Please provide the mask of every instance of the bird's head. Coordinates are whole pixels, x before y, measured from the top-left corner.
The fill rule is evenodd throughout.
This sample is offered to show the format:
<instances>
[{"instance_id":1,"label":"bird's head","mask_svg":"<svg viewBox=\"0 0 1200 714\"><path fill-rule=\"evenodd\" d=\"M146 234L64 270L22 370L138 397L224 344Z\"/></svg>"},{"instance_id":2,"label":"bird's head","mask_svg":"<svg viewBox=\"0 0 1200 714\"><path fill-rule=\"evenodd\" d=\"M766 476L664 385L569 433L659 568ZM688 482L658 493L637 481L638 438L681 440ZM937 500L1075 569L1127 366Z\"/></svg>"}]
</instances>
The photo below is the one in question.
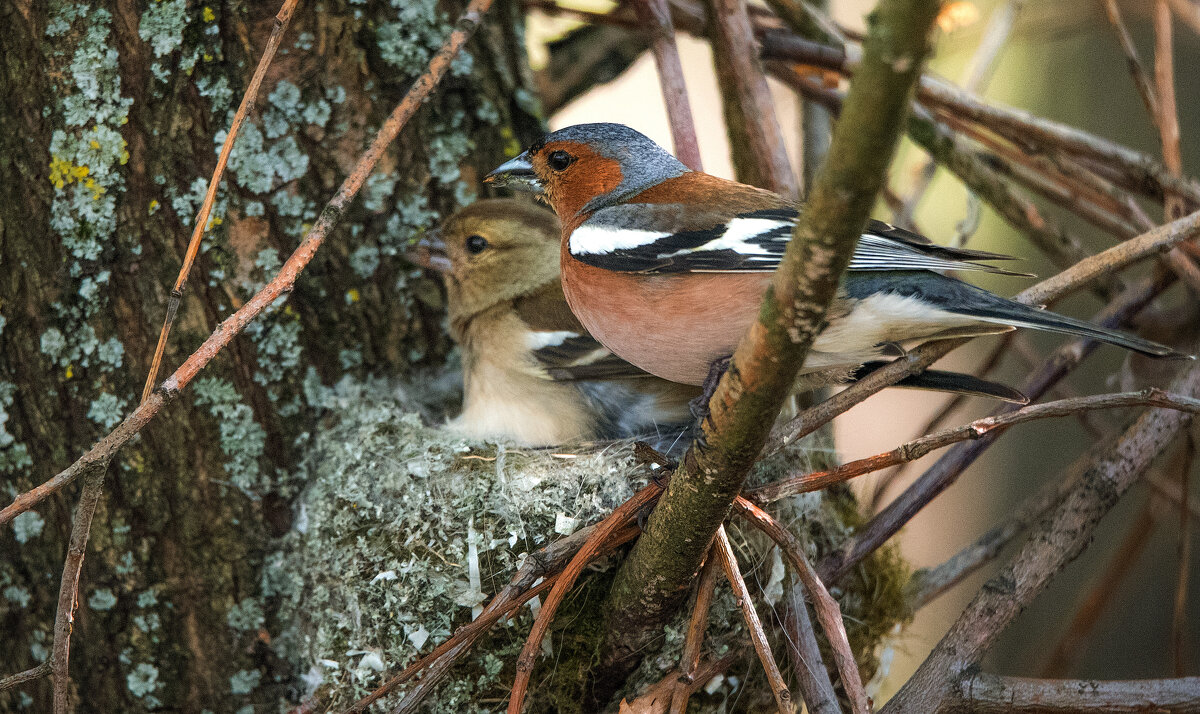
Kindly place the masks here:
<instances>
[{"instance_id":1,"label":"bird's head","mask_svg":"<svg viewBox=\"0 0 1200 714\"><path fill-rule=\"evenodd\" d=\"M552 213L528 201L516 199L486 199L477 201L452 216L417 244L409 257L416 263L443 273L447 288L450 322L456 338L460 338L462 330L473 317L497 304L529 293L559 278L560 224Z\"/></svg>"},{"instance_id":2,"label":"bird's head","mask_svg":"<svg viewBox=\"0 0 1200 714\"><path fill-rule=\"evenodd\" d=\"M536 142L523 153L492 171L484 180L500 186L541 193L564 222L607 206L617 204L663 181L687 173L689 169L648 137L624 125L608 123L572 125L551 133Z\"/></svg>"}]
</instances>

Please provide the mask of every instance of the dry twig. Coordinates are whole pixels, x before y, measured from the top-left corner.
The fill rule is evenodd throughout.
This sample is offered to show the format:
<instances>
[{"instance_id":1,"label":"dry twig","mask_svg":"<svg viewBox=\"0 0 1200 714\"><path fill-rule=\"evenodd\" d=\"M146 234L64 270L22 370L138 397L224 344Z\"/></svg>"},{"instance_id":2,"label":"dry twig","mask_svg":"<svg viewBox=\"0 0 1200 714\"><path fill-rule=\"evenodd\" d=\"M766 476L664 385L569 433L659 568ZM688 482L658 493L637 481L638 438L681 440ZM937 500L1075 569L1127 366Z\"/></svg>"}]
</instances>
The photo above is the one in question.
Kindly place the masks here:
<instances>
[{"instance_id":1,"label":"dry twig","mask_svg":"<svg viewBox=\"0 0 1200 714\"><path fill-rule=\"evenodd\" d=\"M850 647L839 607L804 553L803 546L796 537L762 509L744 497L738 497L734 504L735 510L753 526L760 530L777 544L812 598L815 612L833 652L835 662L845 690L850 700L853 714L869 714L871 706L865 691L853 652Z\"/></svg>"},{"instance_id":2,"label":"dry twig","mask_svg":"<svg viewBox=\"0 0 1200 714\"><path fill-rule=\"evenodd\" d=\"M741 610L752 642L762 664L778 709L780 714L792 714L793 704L791 695L771 651L771 647L737 563L736 556L730 543L724 525L718 528L713 545L713 554L720 562L728 581L733 589L736 602Z\"/></svg>"},{"instance_id":3,"label":"dry twig","mask_svg":"<svg viewBox=\"0 0 1200 714\"><path fill-rule=\"evenodd\" d=\"M653 31L652 50L654 55L671 129L676 156L688 167L696 171L703 170L691 108L683 75L681 62L675 40L671 14L667 0L636 0L633 4L640 21L649 25Z\"/></svg>"},{"instance_id":4,"label":"dry twig","mask_svg":"<svg viewBox=\"0 0 1200 714\"><path fill-rule=\"evenodd\" d=\"M194 379L199 372L251 322L278 298L291 291L297 279L359 191L385 150L447 72L451 62L473 32L494 0L472 0L445 43L432 58L425 73L418 79L381 127L374 140L323 210L313 226L273 279L231 316L221 323L197 350L156 390L117 426L70 466L38 486L17 496L10 505L0 511L0 525L6 524L13 518L60 490L98 464L104 463L159 413L161 409Z\"/></svg>"},{"instance_id":5,"label":"dry twig","mask_svg":"<svg viewBox=\"0 0 1200 714\"><path fill-rule=\"evenodd\" d=\"M1153 406L1177 409L1191 413L1200 413L1200 400L1166 393L1156 387L1140 391L1072 398L1023 407L1010 412L978 419L962 426L923 436L902 445L888 452L846 463L829 470L808 473L748 490L746 496L759 503L767 503L801 493L820 490L863 474L919 459L934 450L964 441L979 439L991 433L1001 433L1013 426L1035 420L1075 415L1082 411L1118 408Z\"/></svg>"},{"instance_id":6,"label":"dry twig","mask_svg":"<svg viewBox=\"0 0 1200 714\"><path fill-rule=\"evenodd\" d=\"M944 709L974 712L978 714L1070 714L1085 711L1123 712L1146 711L1166 713L1200 712L1200 677L1186 677L1175 679L1116 681L1074 680L1045 680L977 674L962 683Z\"/></svg>"},{"instance_id":7,"label":"dry twig","mask_svg":"<svg viewBox=\"0 0 1200 714\"><path fill-rule=\"evenodd\" d=\"M167 311L141 397L142 404L148 399L153 389L161 363L167 340L186 286L189 273L200 246L223 174L241 126L255 102L264 76L277 50L299 0L285 0L277 15L266 46L229 128L194 226L179 274L169 297Z\"/></svg>"},{"instance_id":8,"label":"dry twig","mask_svg":"<svg viewBox=\"0 0 1200 714\"><path fill-rule=\"evenodd\" d=\"M696 685L697 675L709 613L713 598L716 581L716 559L710 549L709 556L701 571L697 587L697 592L691 615L683 649L680 656L679 676L673 692L668 714L685 714L690 696Z\"/></svg>"}]
</instances>

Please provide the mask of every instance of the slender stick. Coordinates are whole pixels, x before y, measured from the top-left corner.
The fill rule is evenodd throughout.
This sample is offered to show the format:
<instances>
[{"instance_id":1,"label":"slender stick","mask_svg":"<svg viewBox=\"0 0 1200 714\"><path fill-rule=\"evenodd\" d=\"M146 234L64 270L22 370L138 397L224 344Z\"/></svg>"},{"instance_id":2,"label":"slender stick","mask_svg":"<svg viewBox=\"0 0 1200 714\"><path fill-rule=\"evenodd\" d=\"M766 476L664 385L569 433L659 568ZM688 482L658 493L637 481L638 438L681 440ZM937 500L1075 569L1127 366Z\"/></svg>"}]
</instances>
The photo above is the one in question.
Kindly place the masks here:
<instances>
[{"instance_id":1,"label":"slender stick","mask_svg":"<svg viewBox=\"0 0 1200 714\"><path fill-rule=\"evenodd\" d=\"M1109 22L1117 34L1118 40L1125 55L1128 66L1136 87L1149 115L1157 122L1159 115L1158 99L1148 74L1141 61L1131 36L1125 23L1116 0L1101 0Z\"/></svg>"},{"instance_id":2,"label":"slender stick","mask_svg":"<svg viewBox=\"0 0 1200 714\"><path fill-rule=\"evenodd\" d=\"M790 601L784 616L788 649L798 687L804 699L804 705L809 714L842 714L837 696L820 652L819 646L805 600L805 591L801 582L797 578L788 594Z\"/></svg>"},{"instance_id":3,"label":"slender stick","mask_svg":"<svg viewBox=\"0 0 1200 714\"><path fill-rule=\"evenodd\" d=\"M336 225L389 145L442 79L454 58L478 25L482 15L494 0L472 0L443 46L432 58L425 73L419 78L382 126L371 146L361 155L354 168L296 249L272 280L214 331L196 351L156 390L117 426L70 466L38 486L17 496L11 504L0 511L0 526L65 487L94 465L106 461L159 413L163 406L191 382L202 369L252 321L282 295L291 291L297 278L311 260L329 233Z\"/></svg>"},{"instance_id":4,"label":"slender stick","mask_svg":"<svg viewBox=\"0 0 1200 714\"><path fill-rule=\"evenodd\" d=\"M820 490L863 474L919 459L934 450L964 441L980 439L991 433L1002 433L1012 426L1040 419L1072 416L1083 411L1118 408L1154 406L1177 409L1191 413L1200 413L1200 400L1166 393L1156 387L1140 391L1071 398L1023 407L1014 411L978 419L965 425L920 437L890 451L846 463L829 470L807 473L748 490L746 496L759 503L766 503L802 493Z\"/></svg>"},{"instance_id":5,"label":"slender stick","mask_svg":"<svg viewBox=\"0 0 1200 714\"><path fill-rule=\"evenodd\" d=\"M711 551L701 571L697 589L697 593L683 647L680 657L680 664L678 680L673 692L668 714L685 714L690 696L695 687L697 669L699 665L709 613L714 595L716 580L716 553Z\"/></svg>"},{"instance_id":6,"label":"slender stick","mask_svg":"<svg viewBox=\"0 0 1200 714\"><path fill-rule=\"evenodd\" d=\"M79 580L93 516L100 497L105 472L105 468L95 468L87 475L77 507L62 575L55 623L51 657L53 692L53 705L55 714L67 714L74 709L69 700L69 656L70 640L74 619L73 614L78 601Z\"/></svg>"},{"instance_id":7,"label":"slender stick","mask_svg":"<svg viewBox=\"0 0 1200 714\"><path fill-rule=\"evenodd\" d=\"M733 157L741 181L756 184L793 199L798 197L798 186L788 158L782 132L775 114L775 107L762 68L744 0L709 0L714 59L721 88L727 126L729 131Z\"/></svg>"},{"instance_id":8,"label":"slender stick","mask_svg":"<svg viewBox=\"0 0 1200 714\"><path fill-rule=\"evenodd\" d=\"M851 648L837 601L830 595L822 580L806 556L802 545L794 535L766 512L744 497L739 497L734 504L734 509L752 525L760 530L777 544L802 582L813 601L815 612L833 652L834 660L846 692L849 697L853 714L869 714L871 707Z\"/></svg>"},{"instance_id":9,"label":"slender stick","mask_svg":"<svg viewBox=\"0 0 1200 714\"><path fill-rule=\"evenodd\" d=\"M8 690L25 683L37 680L50 675L52 670L51 662L47 660L36 666L18 673L13 674L0 679L0 692Z\"/></svg>"},{"instance_id":10,"label":"slender stick","mask_svg":"<svg viewBox=\"0 0 1200 714\"><path fill-rule=\"evenodd\" d=\"M587 564L607 537L633 519L641 509L660 495L663 489L652 482L620 506L596 526L595 530L566 567L548 595L528 636L517 661L516 676L510 695L508 709L509 714L520 714L542 641L559 605Z\"/></svg>"},{"instance_id":11,"label":"slender stick","mask_svg":"<svg viewBox=\"0 0 1200 714\"><path fill-rule=\"evenodd\" d=\"M691 169L698 171L703 170L693 116L683 75L681 61L676 43L670 8L667 0L636 0L633 4L640 22L649 24L653 31L652 49L657 67L661 88L669 119L676 156Z\"/></svg>"},{"instance_id":12,"label":"slender stick","mask_svg":"<svg viewBox=\"0 0 1200 714\"><path fill-rule=\"evenodd\" d=\"M299 0L285 0L275 18L274 25L266 46L227 133L194 226L181 268L170 295L166 314L141 398L142 404L148 399L153 389L161 363L167 340L186 286L189 273L200 246L221 179L241 126L255 102L263 79L280 43Z\"/></svg>"},{"instance_id":13,"label":"slender stick","mask_svg":"<svg viewBox=\"0 0 1200 714\"><path fill-rule=\"evenodd\" d=\"M793 714L793 704L791 695L771 651L771 647L756 611L746 584L742 576L724 526L718 528L713 547L714 553L720 561L727 579L733 589L737 603L740 608L752 641L767 676L780 714Z\"/></svg>"}]
</instances>

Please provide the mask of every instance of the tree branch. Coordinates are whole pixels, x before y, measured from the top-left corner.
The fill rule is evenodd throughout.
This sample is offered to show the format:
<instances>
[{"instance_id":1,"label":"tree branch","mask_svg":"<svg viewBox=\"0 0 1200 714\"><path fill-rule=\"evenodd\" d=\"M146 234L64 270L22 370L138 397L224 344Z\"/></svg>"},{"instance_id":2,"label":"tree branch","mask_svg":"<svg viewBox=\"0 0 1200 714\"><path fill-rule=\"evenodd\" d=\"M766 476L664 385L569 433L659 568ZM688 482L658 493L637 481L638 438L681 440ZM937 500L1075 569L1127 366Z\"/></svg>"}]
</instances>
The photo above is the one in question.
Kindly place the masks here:
<instances>
[{"instance_id":1,"label":"tree branch","mask_svg":"<svg viewBox=\"0 0 1200 714\"><path fill-rule=\"evenodd\" d=\"M1200 712L1200 677L1120 681L1070 680L1045 680L977 674L964 681L955 696L942 710L948 712L968 711L978 714L1021 714L1025 712L1041 714L1074 713L1083 711L1102 712Z\"/></svg>"},{"instance_id":2,"label":"tree branch","mask_svg":"<svg viewBox=\"0 0 1200 714\"><path fill-rule=\"evenodd\" d=\"M1200 400L1166 393L1156 387L1140 391L1072 398L1023 407L1015 411L982 418L961 426L920 437L888 452L846 463L829 470L806 473L749 490L745 495L758 503L766 503L802 493L819 490L864 474L919 459L934 450L964 441L979 439L992 432L1003 432L1012 426L1041 419L1071 416L1084 411L1145 406L1154 406L1177 409L1191 413L1200 413Z\"/></svg>"},{"instance_id":3,"label":"tree branch","mask_svg":"<svg viewBox=\"0 0 1200 714\"><path fill-rule=\"evenodd\" d=\"M1146 469L1163 448L1190 422L1191 417L1181 411L1150 408L1095 460L1073 490L1043 520L1022 549L1001 572L987 582L915 674L885 707L884 712L929 712L941 710L947 700L953 699L957 682L973 668L1016 615L1048 584L1049 580L1086 547L1098 522ZM1192 365L1171 385L1171 391L1186 395L1200 395L1200 365Z\"/></svg>"},{"instance_id":4,"label":"tree branch","mask_svg":"<svg viewBox=\"0 0 1200 714\"><path fill-rule=\"evenodd\" d=\"M798 186L789 161L772 99L763 72L744 0L709 0L711 40L716 73L721 92L724 115L737 177L739 181L766 188L792 199L798 198Z\"/></svg>"},{"instance_id":5,"label":"tree branch","mask_svg":"<svg viewBox=\"0 0 1200 714\"><path fill-rule=\"evenodd\" d=\"M884 0L873 15L865 58L851 88L842 117L835 130L832 148L762 305L758 319L739 346L710 403L710 415L701 426L702 438L690 448L649 520L645 532L619 570L605 607L606 631L595 681L601 697L623 679L644 647L679 604L761 448L823 318L871 208L898 139L911 88L922 66L937 5L933 0Z\"/></svg>"},{"instance_id":6,"label":"tree branch","mask_svg":"<svg viewBox=\"0 0 1200 714\"><path fill-rule=\"evenodd\" d=\"M691 108L683 75L681 62L675 40L671 14L667 0L636 0L633 4L640 21L649 25L653 31L652 49L671 128L676 156L688 167L698 172L703 169Z\"/></svg>"},{"instance_id":7,"label":"tree branch","mask_svg":"<svg viewBox=\"0 0 1200 714\"><path fill-rule=\"evenodd\" d=\"M42 484L17 496L11 504L0 511L0 527L63 488L98 464L106 464L113 455L159 413L161 409L194 379L199 372L251 322L277 299L291 291L297 279L351 203L386 149L448 71L451 62L472 34L494 0L472 0L444 44L432 58L425 72L414 84L381 127L372 144L360 157L352 170L297 248L270 282L231 316L221 323L197 350L156 390L119 424L73 464Z\"/></svg>"}]
</instances>

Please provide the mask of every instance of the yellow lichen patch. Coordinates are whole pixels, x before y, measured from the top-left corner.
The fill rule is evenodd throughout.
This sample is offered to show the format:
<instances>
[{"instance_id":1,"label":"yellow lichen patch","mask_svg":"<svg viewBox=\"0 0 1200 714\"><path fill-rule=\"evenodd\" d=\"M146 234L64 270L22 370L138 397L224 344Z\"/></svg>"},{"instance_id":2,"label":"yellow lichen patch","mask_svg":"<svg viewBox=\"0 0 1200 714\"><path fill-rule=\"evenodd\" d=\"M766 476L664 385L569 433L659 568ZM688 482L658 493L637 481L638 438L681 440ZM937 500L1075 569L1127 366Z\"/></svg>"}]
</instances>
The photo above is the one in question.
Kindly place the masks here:
<instances>
[{"instance_id":1,"label":"yellow lichen patch","mask_svg":"<svg viewBox=\"0 0 1200 714\"><path fill-rule=\"evenodd\" d=\"M61 189L68 185L86 178L91 170L86 166L76 166L71 162L56 156L51 156L49 180L57 189Z\"/></svg>"},{"instance_id":2,"label":"yellow lichen patch","mask_svg":"<svg viewBox=\"0 0 1200 714\"><path fill-rule=\"evenodd\" d=\"M347 301L350 303L354 303L358 302L360 298L360 292L356 289L349 289L346 294Z\"/></svg>"},{"instance_id":3,"label":"yellow lichen patch","mask_svg":"<svg viewBox=\"0 0 1200 714\"><path fill-rule=\"evenodd\" d=\"M215 20L215 14L210 6L204 6L202 13L202 18L204 22L211 22Z\"/></svg>"}]
</instances>

